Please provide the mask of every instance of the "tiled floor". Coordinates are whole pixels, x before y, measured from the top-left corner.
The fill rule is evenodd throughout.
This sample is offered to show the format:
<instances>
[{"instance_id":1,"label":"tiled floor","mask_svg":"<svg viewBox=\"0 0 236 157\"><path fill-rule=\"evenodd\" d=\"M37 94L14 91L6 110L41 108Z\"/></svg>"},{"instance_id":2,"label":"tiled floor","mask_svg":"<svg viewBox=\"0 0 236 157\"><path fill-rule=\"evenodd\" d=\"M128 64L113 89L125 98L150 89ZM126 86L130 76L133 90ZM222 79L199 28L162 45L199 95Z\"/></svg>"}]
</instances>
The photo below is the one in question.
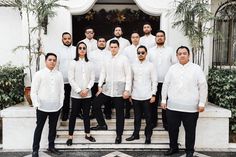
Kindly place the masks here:
<instances>
[{"instance_id":1,"label":"tiled floor","mask_svg":"<svg viewBox=\"0 0 236 157\"><path fill-rule=\"evenodd\" d=\"M62 150L63 154L59 156L53 155L49 153L45 152L40 152L40 157L164 157L164 151L160 151L152 150L148 151L136 150L131 151L117 150L111 151L93 150L79 150L75 151L63 151ZM236 151L232 152L221 152L213 151L215 152L209 151L199 151L195 153L195 156L200 157L236 157ZM0 150L0 157L31 157L31 152L16 152L18 151L5 152ZM185 157L185 155L183 151L182 151L178 154L173 155L170 157Z\"/></svg>"}]
</instances>

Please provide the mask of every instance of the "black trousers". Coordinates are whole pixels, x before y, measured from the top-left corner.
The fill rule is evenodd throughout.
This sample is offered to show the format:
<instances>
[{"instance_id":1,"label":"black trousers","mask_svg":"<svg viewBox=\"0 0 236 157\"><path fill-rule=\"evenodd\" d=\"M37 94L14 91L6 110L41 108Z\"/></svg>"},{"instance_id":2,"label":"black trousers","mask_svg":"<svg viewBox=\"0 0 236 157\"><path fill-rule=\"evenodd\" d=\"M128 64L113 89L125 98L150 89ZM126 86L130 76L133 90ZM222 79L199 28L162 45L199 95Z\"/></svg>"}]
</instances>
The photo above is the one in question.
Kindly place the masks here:
<instances>
[{"instance_id":1,"label":"black trousers","mask_svg":"<svg viewBox=\"0 0 236 157\"><path fill-rule=\"evenodd\" d=\"M36 128L34 133L33 146L33 151L37 151L39 150L41 137L44 125L46 121L47 117L49 117L49 130L48 139L49 143L48 147L50 148L54 148L55 144L54 143L56 135L56 128L58 120L59 114L60 114L60 110L56 112L47 112L41 111L37 109L36 112L36 117L37 119L36 124ZM24 142L23 140L22 142Z\"/></svg>"},{"instance_id":2,"label":"black trousers","mask_svg":"<svg viewBox=\"0 0 236 157\"><path fill-rule=\"evenodd\" d=\"M110 100L104 103L104 111L103 111L105 115L111 115L112 113L112 105L111 98ZM93 115L94 113L93 105L94 107L93 102L94 101L96 97L96 93L98 92L98 83L94 83L93 87L91 88L92 96L92 111Z\"/></svg>"},{"instance_id":3,"label":"black trousers","mask_svg":"<svg viewBox=\"0 0 236 157\"><path fill-rule=\"evenodd\" d=\"M126 114L130 114L130 110L132 109L132 105L130 101L128 100L130 99L125 99L125 106Z\"/></svg>"},{"instance_id":4,"label":"black trousers","mask_svg":"<svg viewBox=\"0 0 236 157\"><path fill-rule=\"evenodd\" d=\"M156 100L155 102L152 106L152 115L151 119L152 121L152 125L156 126L157 125L158 117L158 106L160 106L161 100L161 92L163 83L158 83L156 96ZM166 110L163 110L162 108L162 119L163 127L165 128L169 127L168 126L166 115Z\"/></svg>"},{"instance_id":5,"label":"black trousers","mask_svg":"<svg viewBox=\"0 0 236 157\"><path fill-rule=\"evenodd\" d=\"M150 99L141 101L140 100L136 100L132 99L134 111L134 117L135 115L134 124L134 129L133 136L139 136L139 131L140 131L142 116L144 112L146 122L145 133L146 138L151 138L152 134L151 117L151 108Z\"/></svg>"},{"instance_id":6,"label":"black trousers","mask_svg":"<svg viewBox=\"0 0 236 157\"><path fill-rule=\"evenodd\" d=\"M89 116L91 103L91 99L89 98L82 99L72 98L72 108L70 117L69 122L69 135L73 136L76 120L76 118L81 109L82 109L84 125L85 133L90 133L90 120Z\"/></svg>"},{"instance_id":7,"label":"black trousers","mask_svg":"<svg viewBox=\"0 0 236 157\"><path fill-rule=\"evenodd\" d=\"M121 97L111 97L107 96L102 93L95 98L94 102L94 106L95 116L98 123L98 125L106 125L106 123L103 116L101 108L102 104L106 103L108 101L113 100L111 101L115 104L116 116L116 132L117 136L121 136L123 134L124 126L124 99Z\"/></svg>"},{"instance_id":8,"label":"black trousers","mask_svg":"<svg viewBox=\"0 0 236 157\"><path fill-rule=\"evenodd\" d=\"M175 111L167 109L167 119L169 126L168 125L169 129L168 128L170 143L170 148L174 149L178 149L178 142L179 128L182 121L185 131L185 142L186 152L192 152L193 154L194 150L195 141L196 127L197 121L199 114L198 112L192 113Z\"/></svg>"},{"instance_id":9,"label":"black trousers","mask_svg":"<svg viewBox=\"0 0 236 157\"><path fill-rule=\"evenodd\" d=\"M71 87L69 83L68 84L64 84L64 92L65 90L64 96L65 96L62 109L62 117L68 118L70 107L70 99Z\"/></svg>"}]
</instances>

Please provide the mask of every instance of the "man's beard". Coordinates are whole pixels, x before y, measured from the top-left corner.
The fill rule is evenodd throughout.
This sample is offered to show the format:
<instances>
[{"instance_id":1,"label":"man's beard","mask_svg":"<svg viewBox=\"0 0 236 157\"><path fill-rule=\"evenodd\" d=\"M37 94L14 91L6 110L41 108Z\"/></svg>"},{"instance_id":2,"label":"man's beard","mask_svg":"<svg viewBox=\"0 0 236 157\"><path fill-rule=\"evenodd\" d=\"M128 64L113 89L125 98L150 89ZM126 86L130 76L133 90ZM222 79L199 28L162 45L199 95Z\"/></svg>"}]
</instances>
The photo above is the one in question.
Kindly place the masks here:
<instances>
[{"instance_id":1,"label":"man's beard","mask_svg":"<svg viewBox=\"0 0 236 157\"><path fill-rule=\"evenodd\" d=\"M151 34L151 32L147 32L146 34L145 32L143 33L147 36Z\"/></svg>"},{"instance_id":2,"label":"man's beard","mask_svg":"<svg viewBox=\"0 0 236 157\"><path fill-rule=\"evenodd\" d=\"M67 44L63 42L63 45L68 47L71 46L71 43Z\"/></svg>"},{"instance_id":3,"label":"man's beard","mask_svg":"<svg viewBox=\"0 0 236 157\"><path fill-rule=\"evenodd\" d=\"M104 47L98 47L98 49L103 50L106 48Z\"/></svg>"},{"instance_id":4,"label":"man's beard","mask_svg":"<svg viewBox=\"0 0 236 157\"><path fill-rule=\"evenodd\" d=\"M159 46L163 46L164 44L164 42L158 42L157 45Z\"/></svg>"}]
</instances>

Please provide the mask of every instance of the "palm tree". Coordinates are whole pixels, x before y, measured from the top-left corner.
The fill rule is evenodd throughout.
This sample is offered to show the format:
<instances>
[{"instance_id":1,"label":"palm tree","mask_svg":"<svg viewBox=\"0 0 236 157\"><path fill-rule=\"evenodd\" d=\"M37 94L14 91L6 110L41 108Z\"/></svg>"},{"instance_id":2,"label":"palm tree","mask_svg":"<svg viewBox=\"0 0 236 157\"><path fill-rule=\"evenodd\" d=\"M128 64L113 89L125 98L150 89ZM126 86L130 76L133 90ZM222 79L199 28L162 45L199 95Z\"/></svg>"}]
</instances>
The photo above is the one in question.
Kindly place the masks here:
<instances>
[{"instance_id":1,"label":"palm tree","mask_svg":"<svg viewBox=\"0 0 236 157\"><path fill-rule=\"evenodd\" d=\"M37 72L40 68L40 56L44 53L42 49L42 32L44 29L44 34L47 34L47 30L48 20L56 16L56 12L55 9L61 7L66 7L59 4L59 0L28 0L31 1L30 6L30 10L33 14L35 17L37 22L37 26L32 29L32 31L36 31L37 33L37 53L35 53L36 55L36 70Z\"/></svg>"},{"instance_id":2,"label":"palm tree","mask_svg":"<svg viewBox=\"0 0 236 157\"><path fill-rule=\"evenodd\" d=\"M176 27L181 27L181 29L190 41L192 47L193 61L193 62L203 66L203 70L204 68L204 46L203 41L205 37L211 34L212 34L213 29L211 27L207 27L208 22L212 20L213 20L213 14L209 11L208 4L205 0L183 0L177 2L178 4L174 13L174 22L172 26L175 28Z\"/></svg>"}]
</instances>

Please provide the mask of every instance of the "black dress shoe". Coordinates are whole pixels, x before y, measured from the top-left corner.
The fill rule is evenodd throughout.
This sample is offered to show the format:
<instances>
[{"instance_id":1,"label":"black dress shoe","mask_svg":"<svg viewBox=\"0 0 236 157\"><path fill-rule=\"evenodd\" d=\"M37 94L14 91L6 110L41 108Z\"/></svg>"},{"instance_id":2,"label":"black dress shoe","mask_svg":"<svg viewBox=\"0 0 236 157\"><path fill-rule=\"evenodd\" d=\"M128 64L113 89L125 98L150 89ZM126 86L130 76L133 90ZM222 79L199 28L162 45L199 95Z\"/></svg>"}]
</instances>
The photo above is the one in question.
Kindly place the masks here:
<instances>
[{"instance_id":1,"label":"black dress shoe","mask_svg":"<svg viewBox=\"0 0 236 157\"><path fill-rule=\"evenodd\" d=\"M120 144L122 140L122 137L121 136L117 136L115 140L115 144Z\"/></svg>"},{"instance_id":2,"label":"black dress shoe","mask_svg":"<svg viewBox=\"0 0 236 157\"><path fill-rule=\"evenodd\" d=\"M145 143L146 144L151 144L151 139L150 138L146 138Z\"/></svg>"},{"instance_id":3,"label":"black dress shoe","mask_svg":"<svg viewBox=\"0 0 236 157\"><path fill-rule=\"evenodd\" d=\"M173 149L171 148L163 154L166 156L169 156L173 154L175 154L179 152L179 149Z\"/></svg>"},{"instance_id":4,"label":"black dress shoe","mask_svg":"<svg viewBox=\"0 0 236 157\"><path fill-rule=\"evenodd\" d=\"M48 148L47 150L51 153L58 155L59 155L63 154L58 150L55 148Z\"/></svg>"},{"instance_id":5,"label":"black dress shoe","mask_svg":"<svg viewBox=\"0 0 236 157\"><path fill-rule=\"evenodd\" d=\"M71 146L72 144L72 139L68 139L66 143L68 145L66 146Z\"/></svg>"},{"instance_id":6,"label":"black dress shoe","mask_svg":"<svg viewBox=\"0 0 236 157\"><path fill-rule=\"evenodd\" d=\"M91 142L96 142L95 138L90 135L90 136L85 135L85 139L89 140Z\"/></svg>"},{"instance_id":7,"label":"black dress shoe","mask_svg":"<svg viewBox=\"0 0 236 157\"><path fill-rule=\"evenodd\" d=\"M98 125L95 127L91 127L91 130L107 130L107 128L108 130L107 125L103 125L103 126Z\"/></svg>"},{"instance_id":8,"label":"black dress shoe","mask_svg":"<svg viewBox=\"0 0 236 157\"><path fill-rule=\"evenodd\" d=\"M193 157L193 152L187 152L186 155L186 157Z\"/></svg>"},{"instance_id":9,"label":"black dress shoe","mask_svg":"<svg viewBox=\"0 0 236 157\"><path fill-rule=\"evenodd\" d=\"M38 152L39 151L33 151L32 153L32 157L39 157Z\"/></svg>"},{"instance_id":10,"label":"black dress shoe","mask_svg":"<svg viewBox=\"0 0 236 157\"><path fill-rule=\"evenodd\" d=\"M109 120L111 119L111 115L105 115L105 117L108 121Z\"/></svg>"},{"instance_id":11,"label":"black dress shoe","mask_svg":"<svg viewBox=\"0 0 236 157\"><path fill-rule=\"evenodd\" d=\"M137 136L132 135L131 137L127 138L126 137L126 141L132 141L140 138L141 137Z\"/></svg>"}]
</instances>

